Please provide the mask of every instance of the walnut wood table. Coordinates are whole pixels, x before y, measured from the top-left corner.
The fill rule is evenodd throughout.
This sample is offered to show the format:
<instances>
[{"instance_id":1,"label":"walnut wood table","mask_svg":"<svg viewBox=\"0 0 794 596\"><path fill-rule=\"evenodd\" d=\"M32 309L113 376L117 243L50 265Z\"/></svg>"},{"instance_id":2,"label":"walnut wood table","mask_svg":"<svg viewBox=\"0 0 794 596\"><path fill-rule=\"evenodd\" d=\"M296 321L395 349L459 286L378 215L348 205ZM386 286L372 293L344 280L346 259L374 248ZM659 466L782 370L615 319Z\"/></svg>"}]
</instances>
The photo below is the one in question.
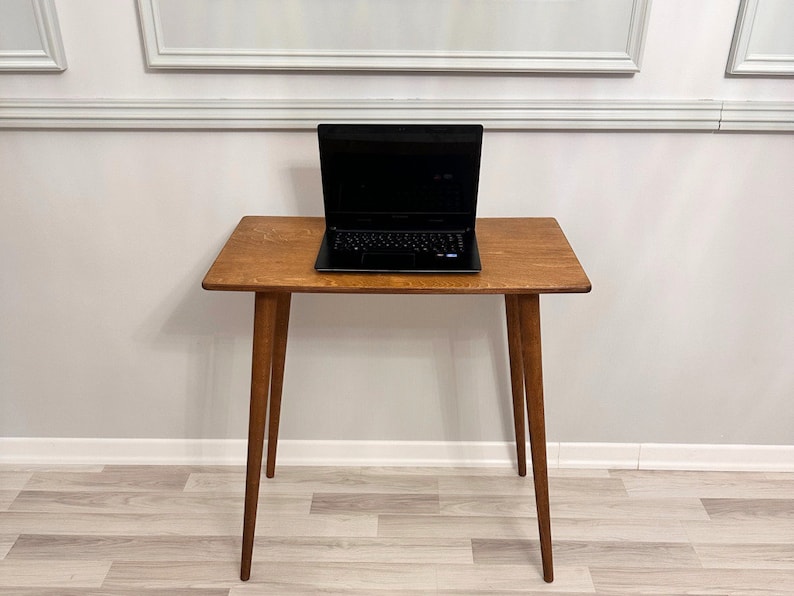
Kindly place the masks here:
<instances>
[{"instance_id":1,"label":"walnut wood table","mask_svg":"<svg viewBox=\"0 0 794 596\"><path fill-rule=\"evenodd\" d=\"M241 220L202 282L206 290L243 291L255 293L251 389L241 579L246 581L250 577L266 420L269 399L268 447L266 477L274 476L291 293L444 294L504 294L518 470L518 475L526 476L524 406L526 402L544 580L551 583L553 576L541 355L539 293L587 293L592 286L555 219L547 218L509 218L479 219L476 226L483 271L478 274L419 274L319 273L312 268L324 231L323 218L248 216Z\"/></svg>"}]
</instances>

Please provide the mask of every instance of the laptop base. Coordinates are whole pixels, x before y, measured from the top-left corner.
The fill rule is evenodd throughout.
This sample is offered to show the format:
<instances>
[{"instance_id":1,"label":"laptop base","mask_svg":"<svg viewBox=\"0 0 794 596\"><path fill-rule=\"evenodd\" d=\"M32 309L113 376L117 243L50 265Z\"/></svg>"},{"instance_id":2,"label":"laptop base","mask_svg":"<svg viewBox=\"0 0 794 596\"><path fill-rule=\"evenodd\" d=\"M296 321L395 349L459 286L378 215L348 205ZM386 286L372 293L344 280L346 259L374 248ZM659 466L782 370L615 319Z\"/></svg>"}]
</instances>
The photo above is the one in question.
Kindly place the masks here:
<instances>
[{"instance_id":1,"label":"laptop base","mask_svg":"<svg viewBox=\"0 0 794 596\"><path fill-rule=\"evenodd\" d=\"M476 240L473 233L467 241L467 248L464 253L454 256L422 254L400 251L365 251L358 253L335 251L331 249L327 231L323 239L314 267L319 272L402 273L479 273L482 269Z\"/></svg>"}]
</instances>

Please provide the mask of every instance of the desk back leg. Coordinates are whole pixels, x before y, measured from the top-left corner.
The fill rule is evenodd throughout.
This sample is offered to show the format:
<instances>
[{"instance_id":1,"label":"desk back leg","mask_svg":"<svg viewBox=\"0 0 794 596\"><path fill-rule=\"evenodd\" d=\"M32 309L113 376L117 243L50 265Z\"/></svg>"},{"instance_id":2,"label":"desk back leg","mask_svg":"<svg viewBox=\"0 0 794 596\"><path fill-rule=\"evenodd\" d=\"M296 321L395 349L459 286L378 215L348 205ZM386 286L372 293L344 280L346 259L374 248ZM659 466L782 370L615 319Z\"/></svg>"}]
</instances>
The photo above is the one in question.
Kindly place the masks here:
<instances>
[{"instance_id":1,"label":"desk back leg","mask_svg":"<svg viewBox=\"0 0 794 596\"><path fill-rule=\"evenodd\" d=\"M249 420L248 448L242 550L241 579L246 582L250 577L255 530L263 450L269 384L271 372L274 334L276 315L277 295L272 293L259 293L255 293L255 306L252 357L252 373Z\"/></svg>"},{"instance_id":2,"label":"desk back leg","mask_svg":"<svg viewBox=\"0 0 794 596\"><path fill-rule=\"evenodd\" d=\"M531 294L518 296L522 350L526 388L527 409L529 421L529 431L534 483L544 580L548 582L553 582L553 568L547 467L542 365L541 348L539 295Z\"/></svg>"},{"instance_id":3,"label":"desk back leg","mask_svg":"<svg viewBox=\"0 0 794 596\"><path fill-rule=\"evenodd\" d=\"M518 296L507 294L505 299L507 334L514 422L517 460L518 474L522 477L526 475L526 431L524 410L525 406L524 389L524 377L518 301Z\"/></svg>"},{"instance_id":4,"label":"desk back leg","mask_svg":"<svg viewBox=\"0 0 794 596\"><path fill-rule=\"evenodd\" d=\"M267 478L273 478L275 471L275 466L280 416L286 350L291 299L291 293L280 293L277 300L275 329L274 334L272 373L270 392L269 421L266 474Z\"/></svg>"}]
</instances>

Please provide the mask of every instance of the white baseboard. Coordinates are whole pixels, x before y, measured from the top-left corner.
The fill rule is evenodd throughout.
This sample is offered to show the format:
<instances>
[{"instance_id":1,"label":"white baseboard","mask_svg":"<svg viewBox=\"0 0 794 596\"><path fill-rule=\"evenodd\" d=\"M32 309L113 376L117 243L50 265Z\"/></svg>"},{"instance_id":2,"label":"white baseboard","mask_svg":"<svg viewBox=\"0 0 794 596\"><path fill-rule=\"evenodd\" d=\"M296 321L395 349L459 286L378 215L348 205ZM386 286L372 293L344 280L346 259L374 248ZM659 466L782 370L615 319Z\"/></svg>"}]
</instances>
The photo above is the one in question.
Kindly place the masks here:
<instances>
[{"instance_id":1,"label":"white baseboard","mask_svg":"<svg viewBox=\"0 0 794 596\"><path fill-rule=\"evenodd\" d=\"M652 444L628 443L566 443L552 442L547 445L548 468L573 468L756 471L794 472L794 446ZM0 438L0 464L20 465L123 464L244 465L246 456L246 440L236 440L11 438ZM335 441L283 440L279 442L278 464L283 465L371 466L515 466L514 444L507 442L356 441Z\"/></svg>"},{"instance_id":2,"label":"white baseboard","mask_svg":"<svg viewBox=\"0 0 794 596\"><path fill-rule=\"evenodd\" d=\"M642 444L640 448L639 469L738 471L794 472L794 445L708 445L666 444Z\"/></svg>"}]
</instances>

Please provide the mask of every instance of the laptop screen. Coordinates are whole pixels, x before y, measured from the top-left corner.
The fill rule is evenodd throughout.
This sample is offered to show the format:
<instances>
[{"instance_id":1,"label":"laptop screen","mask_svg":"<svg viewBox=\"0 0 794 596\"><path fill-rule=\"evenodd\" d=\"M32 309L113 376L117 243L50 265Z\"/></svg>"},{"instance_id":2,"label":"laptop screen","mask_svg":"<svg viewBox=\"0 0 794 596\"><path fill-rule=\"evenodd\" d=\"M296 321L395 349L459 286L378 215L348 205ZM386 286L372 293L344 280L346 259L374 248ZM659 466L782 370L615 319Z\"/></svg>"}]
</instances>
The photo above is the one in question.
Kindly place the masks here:
<instances>
[{"instance_id":1,"label":"laptop screen","mask_svg":"<svg viewBox=\"0 0 794 596\"><path fill-rule=\"evenodd\" d=\"M473 227L476 206L482 134L482 127L478 125L319 125L318 130L322 179L327 222L330 226L341 227L351 225L355 227L397 228L407 225L414 227Z\"/></svg>"}]
</instances>

